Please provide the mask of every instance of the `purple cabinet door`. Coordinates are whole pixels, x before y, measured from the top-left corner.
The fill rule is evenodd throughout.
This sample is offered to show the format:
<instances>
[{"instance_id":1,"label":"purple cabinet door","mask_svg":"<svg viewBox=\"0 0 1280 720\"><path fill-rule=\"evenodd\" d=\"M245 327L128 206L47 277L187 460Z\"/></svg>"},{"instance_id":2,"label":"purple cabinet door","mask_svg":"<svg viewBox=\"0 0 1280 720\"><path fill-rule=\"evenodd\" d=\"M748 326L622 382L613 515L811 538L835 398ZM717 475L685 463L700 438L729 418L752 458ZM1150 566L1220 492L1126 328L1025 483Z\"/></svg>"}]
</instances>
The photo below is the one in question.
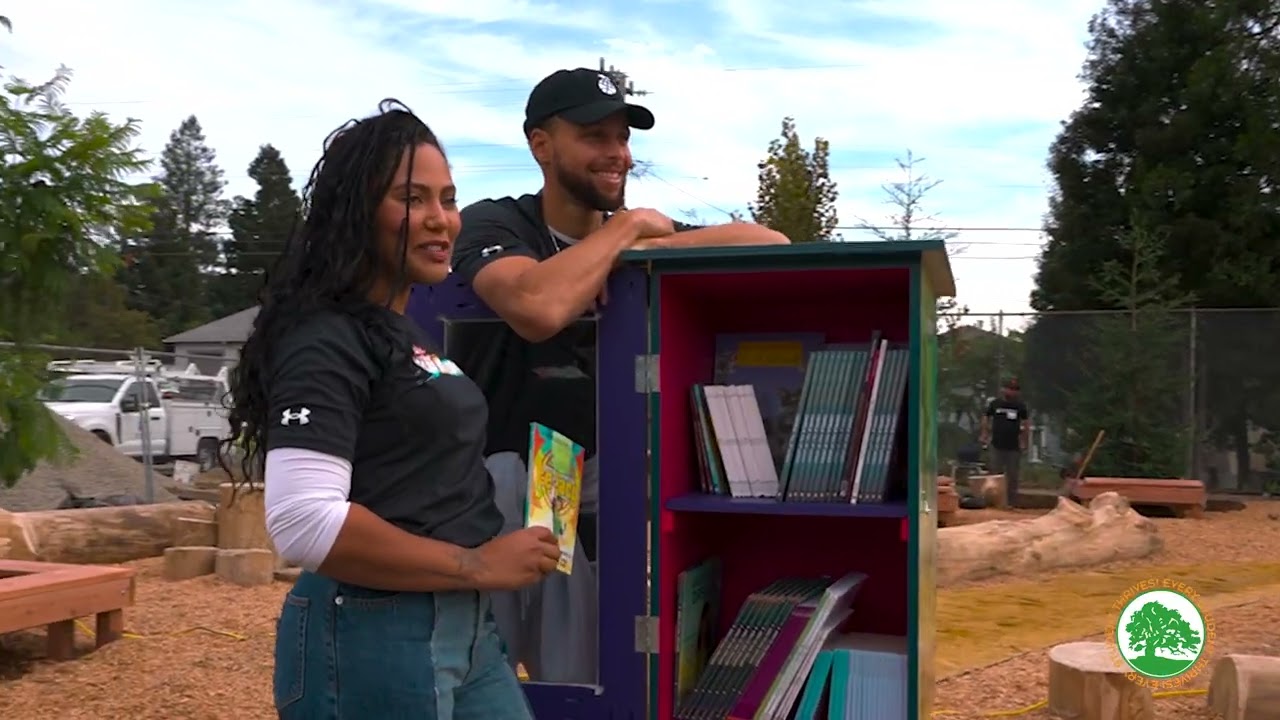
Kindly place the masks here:
<instances>
[{"instance_id":1,"label":"purple cabinet door","mask_svg":"<svg viewBox=\"0 0 1280 720\"><path fill-rule=\"evenodd\" d=\"M610 278L607 305L600 310L597 328L597 418L600 485L597 542L597 577L599 592L599 662L597 686L527 683L523 686L538 720L644 720L647 716L647 655L637 651L637 619L647 615L647 465L646 394L636 386L637 358L647 353L647 278L641 269L623 267ZM453 277L434 287L415 287L407 313L437 341L444 344L444 322L491 319L495 317L460 278Z\"/></svg>"}]
</instances>

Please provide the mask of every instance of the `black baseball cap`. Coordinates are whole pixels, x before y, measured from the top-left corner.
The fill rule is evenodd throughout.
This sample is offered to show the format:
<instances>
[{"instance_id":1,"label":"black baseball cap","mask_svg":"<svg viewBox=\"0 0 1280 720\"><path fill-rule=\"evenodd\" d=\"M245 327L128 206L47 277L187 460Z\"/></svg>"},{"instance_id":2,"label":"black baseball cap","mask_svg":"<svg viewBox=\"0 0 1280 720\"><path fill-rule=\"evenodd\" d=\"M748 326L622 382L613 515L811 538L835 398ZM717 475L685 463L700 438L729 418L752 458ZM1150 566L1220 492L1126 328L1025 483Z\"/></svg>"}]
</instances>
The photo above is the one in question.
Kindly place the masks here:
<instances>
[{"instance_id":1,"label":"black baseball cap","mask_svg":"<svg viewBox=\"0 0 1280 720\"><path fill-rule=\"evenodd\" d=\"M642 130L651 129L655 123L654 115L647 108L626 102L624 89L617 86L609 75L603 72L586 68L578 68L571 70L558 70L540 81L533 89L526 104L526 118L523 125L526 136L536 127L552 117L559 117L575 124L592 124L616 112L625 110L630 127Z\"/></svg>"}]
</instances>

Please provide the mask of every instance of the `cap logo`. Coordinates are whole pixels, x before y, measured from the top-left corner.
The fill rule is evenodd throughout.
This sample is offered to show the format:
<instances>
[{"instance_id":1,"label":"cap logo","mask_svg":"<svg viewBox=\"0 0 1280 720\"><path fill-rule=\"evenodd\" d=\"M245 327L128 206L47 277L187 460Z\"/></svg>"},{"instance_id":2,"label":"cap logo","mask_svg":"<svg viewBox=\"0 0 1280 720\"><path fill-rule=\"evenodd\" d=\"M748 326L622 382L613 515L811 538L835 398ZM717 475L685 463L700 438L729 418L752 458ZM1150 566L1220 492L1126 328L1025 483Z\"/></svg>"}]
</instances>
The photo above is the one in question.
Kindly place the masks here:
<instances>
[{"instance_id":1,"label":"cap logo","mask_svg":"<svg viewBox=\"0 0 1280 720\"><path fill-rule=\"evenodd\" d=\"M597 84L599 90L606 95L616 95L618 91L616 86L612 80L605 74L599 74Z\"/></svg>"}]
</instances>

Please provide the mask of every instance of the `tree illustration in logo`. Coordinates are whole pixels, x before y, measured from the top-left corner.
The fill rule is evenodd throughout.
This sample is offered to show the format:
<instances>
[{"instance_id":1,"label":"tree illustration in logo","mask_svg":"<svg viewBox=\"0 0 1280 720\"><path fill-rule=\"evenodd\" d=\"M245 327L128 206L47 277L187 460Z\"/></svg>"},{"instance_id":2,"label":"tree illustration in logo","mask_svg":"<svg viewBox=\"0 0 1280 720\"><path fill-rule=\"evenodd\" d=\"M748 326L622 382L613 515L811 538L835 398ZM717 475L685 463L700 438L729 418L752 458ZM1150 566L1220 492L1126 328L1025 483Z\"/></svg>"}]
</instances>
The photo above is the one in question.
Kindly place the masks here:
<instances>
[{"instance_id":1,"label":"tree illustration in logo","mask_svg":"<svg viewBox=\"0 0 1280 720\"><path fill-rule=\"evenodd\" d=\"M1130 618L1124 629L1128 636L1128 649L1140 655L1126 656L1127 662L1136 670L1149 677L1170 678L1186 672L1198 659L1203 643L1201 635L1177 610L1153 600L1142 605Z\"/></svg>"}]
</instances>

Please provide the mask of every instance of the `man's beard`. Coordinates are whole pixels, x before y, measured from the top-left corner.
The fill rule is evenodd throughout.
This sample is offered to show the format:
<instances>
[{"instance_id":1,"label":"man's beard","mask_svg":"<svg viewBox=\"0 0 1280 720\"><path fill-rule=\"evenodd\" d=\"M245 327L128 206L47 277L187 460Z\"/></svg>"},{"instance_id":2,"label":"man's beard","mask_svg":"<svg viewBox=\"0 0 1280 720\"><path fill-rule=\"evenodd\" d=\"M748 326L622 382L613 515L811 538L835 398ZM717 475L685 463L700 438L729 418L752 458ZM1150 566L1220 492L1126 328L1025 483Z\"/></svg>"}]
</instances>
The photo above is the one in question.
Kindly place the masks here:
<instances>
[{"instance_id":1,"label":"man's beard","mask_svg":"<svg viewBox=\"0 0 1280 720\"><path fill-rule=\"evenodd\" d=\"M591 179L589 173L575 174L556 164L555 171L557 181L564 190L575 200L585 206L601 212L614 212L624 206L625 194L626 175L623 176L622 184L615 198L604 194L596 188Z\"/></svg>"}]
</instances>

